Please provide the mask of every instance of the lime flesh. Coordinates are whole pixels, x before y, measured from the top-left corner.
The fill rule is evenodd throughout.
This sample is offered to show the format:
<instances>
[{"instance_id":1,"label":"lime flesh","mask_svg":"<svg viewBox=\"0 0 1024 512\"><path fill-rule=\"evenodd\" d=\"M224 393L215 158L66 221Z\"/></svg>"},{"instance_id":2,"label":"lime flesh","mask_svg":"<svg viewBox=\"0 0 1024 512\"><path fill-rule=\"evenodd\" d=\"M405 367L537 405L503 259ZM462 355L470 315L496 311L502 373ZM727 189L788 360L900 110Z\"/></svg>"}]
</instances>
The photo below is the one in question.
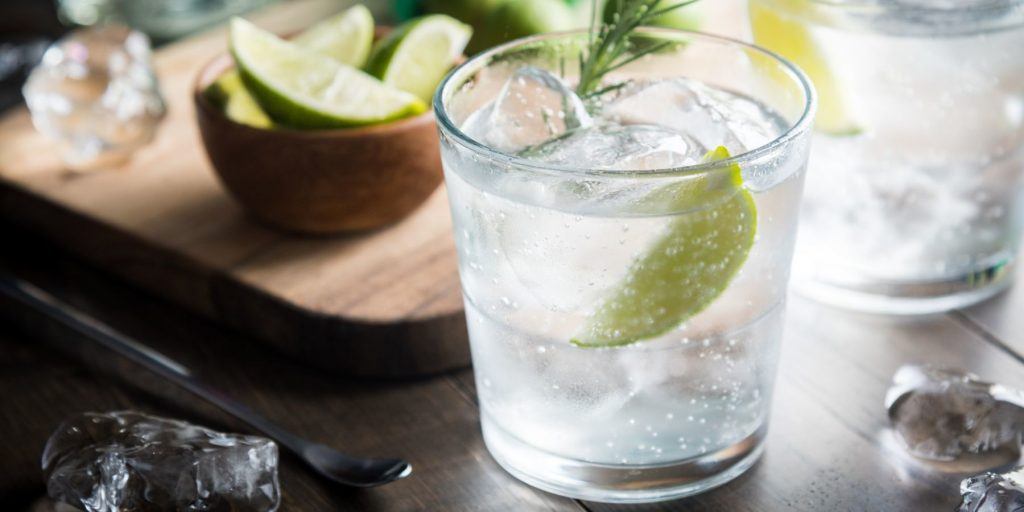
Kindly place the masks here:
<instances>
[{"instance_id":1,"label":"lime flesh","mask_svg":"<svg viewBox=\"0 0 1024 512\"><path fill-rule=\"evenodd\" d=\"M739 165L733 164L718 171L728 175L727 193L708 193L701 187L688 184L674 195L679 208L689 208L703 199L713 203L711 207L677 216L671 220L665 233L652 244L643 255L634 261L625 278L597 308L572 342L576 346L591 348L621 346L656 337L672 330L710 305L729 285L745 262L754 243L757 221L756 207L752 195L743 186ZM729 158L729 152L722 146L705 156L705 162Z\"/></svg>"},{"instance_id":2,"label":"lime flesh","mask_svg":"<svg viewBox=\"0 0 1024 512\"><path fill-rule=\"evenodd\" d=\"M356 67L362 66L367 59L373 40L374 26L372 16L364 6L357 5L337 15L315 25L292 40L304 49L317 52L343 63ZM259 128L272 128L273 122L245 86L238 71L234 70L226 73L213 83L206 91L207 97L222 109L227 117L237 122Z\"/></svg>"},{"instance_id":3,"label":"lime flesh","mask_svg":"<svg viewBox=\"0 0 1024 512\"><path fill-rule=\"evenodd\" d=\"M779 54L793 62L809 76L819 94L819 104L815 128L824 133L837 136L855 135L863 131L848 108L844 93L827 60L819 48L806 24L783 13L797 13L808 8L805 0L780 0L778 5L769 5L766 0L751 0L749 4L751 24L755 42L760 45Z\"/></svg>"},{"instance_id":4,"label":"lime flesh","mask_svg":"<svg viewBox=\"0 0 1024 512\"><path fill-rule=\"evenodd\" d=\"M326 129L382 123L426 111L426 104L415 96L386 85L370 75L317 53L305 50L255 26L239 17L231 21L231 49L246 87L273 119L295 128Z\"/></svg>"},{"instance_id":5,"label":"lime flesh","mask_svg":"<svg viewBox=\"0 0 1024 512\"><path fill-rule=\"evenodd\" d=\"M366 68L369 73L377 77L386 84L413 94L422 100L429 102L441 80L463 52L472 34L471 27L445 15L430 15L411 21L400 27L377 45L372 54Z\"/></svg>"},{"instance_id":6,"label":"lime flesh","mask_svg":"<svg viewBox=\"0 0 1024 512\"><path fill-rule=\"evenodd\" d=\"M221 109L229 119L239 123L259 128L273 128L273 122L245 87L239 74L235 69L224 74L206 89L205 94L207 98Z\"/></svg>"},{"instance_id":7,"label":"lime flesh","mask_svg":"<svg viewBox=\"0 0 1024 512\"><path fill-rule=\"evenodd\" d=\"M374 34L374 21L368 8L362 5L356 5L339 14L318 23L297 36L292 41L304 49L313 51L332 58L343 64L359 68L365 65L373 44Z\"/></svg>"}]
</instances>

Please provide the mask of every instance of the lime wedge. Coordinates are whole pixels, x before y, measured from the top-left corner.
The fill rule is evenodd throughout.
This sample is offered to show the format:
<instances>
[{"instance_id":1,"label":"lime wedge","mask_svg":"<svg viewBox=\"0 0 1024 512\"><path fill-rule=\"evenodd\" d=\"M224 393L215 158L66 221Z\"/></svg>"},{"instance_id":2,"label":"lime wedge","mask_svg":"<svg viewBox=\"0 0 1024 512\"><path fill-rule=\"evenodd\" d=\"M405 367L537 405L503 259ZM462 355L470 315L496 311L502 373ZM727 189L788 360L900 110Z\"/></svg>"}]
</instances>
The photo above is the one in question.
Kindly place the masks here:
<instances>
[{"instance_id":1,"label":"lime wedge","mask_svg":"<svg viewBox=\"0 0 1024 512\"><path fill-rule=\"evenodd\" d=\"M426 104L411 94L390 87L361 71L314 52L307 51L255 26L239 17L231 21L231 49L245 85L273 119L296 128L334 128L381 123L426 111Z\"/></svg>"},{"instance_id":2,"label":"lime wedge","mask_svg":"<svg viewBox=\"0 0 1024 512\"><path fill-rule=\"evenodd\" d=\"M313 26L295 38L293 42L305 49L317 52L332 58L344 64L359 67L365 63L372 45L374 32L374 22L368 9L361 5L357 5L345 11ZM273 122L256 100L246 88L239 73L234 70L224 74L205 91L208 98L222 109L229 118L237 122L259 128L272 128Z\"/></svg>"},{"instance_id":3,"label":"lime wedge","mask_svg":"<svg viewBox=\"0 0 1024 512\"><path fill-rule=\"evenodd\" d=\"M819 95L819 106L816 121L816 129L829 135L840 136L856 135L863 131L850 111L844 93L826 59L816 43L806 24L783 13L797 14L808 9L807 0L780 0L777 5L771 5L765 0L750 0L749 5L752 31L756 43L783 56L797 65L810 77Z\"/></svg>"},{"instance_id":4,"label":"lime wedge","mask_svg":"<svg viewBox=\"0 0 1024 512\"><path fill-rule=\"evenodd\" d=\"M297 36L292 41L303 48L314 51L348 65L359 68L366 64L374 39L374 21L368 8L362 5L356 5L339 14L318 23Z\"/></svg>"},{"instance_id":5,"label":"lime wedge","mask_svg":"<svg viewBox=\"0 0 1024 512\"><path fill-rule=\"evenodd\" d=\"M703 200L714 202L712 206L678 216L671 220L666 231L644 254L634 261L625 278L597 308L592 316L572 341L574 345L590 348L620 346L655 337L671 330L706 308L726 289L744 263L753 245L757 222L756 207L751 193L742 187L740 166L733 164L718 171L729 177L724 189L732 193L708 192L705 183L686 182L673 196L679 208L689 208ZM729 152L722 146L704 156L706 162L721 160L729 157ZM666 194L659 194L658 201L663 200Z\"/></svg>"},{"instance_id":6,"label":"lime wedge","mask_svg":"<svg viewBox=\"0 0 1024 512\"><path fill-rule=\"evenodd\" d=\"M429 102L437 86L464 50L472 34L470 27L446 15L429 15L406 23L377 44L366 67L369 73L381 79L384 83L413 94L422 100Z\"/></svg>"},{"instance_id":7,"label":"lime wedge","mask_svg":"<svg viewBox=\"0 0 1024 512\"><path fill-rule=\"evenodd\" d=\"M219 78L204 91L205 96L222 110L228 118L236 122L259 128L273 128L273 122L245 87L238 72L233 70L226 73Z\"/></svg>"}]
</instances>

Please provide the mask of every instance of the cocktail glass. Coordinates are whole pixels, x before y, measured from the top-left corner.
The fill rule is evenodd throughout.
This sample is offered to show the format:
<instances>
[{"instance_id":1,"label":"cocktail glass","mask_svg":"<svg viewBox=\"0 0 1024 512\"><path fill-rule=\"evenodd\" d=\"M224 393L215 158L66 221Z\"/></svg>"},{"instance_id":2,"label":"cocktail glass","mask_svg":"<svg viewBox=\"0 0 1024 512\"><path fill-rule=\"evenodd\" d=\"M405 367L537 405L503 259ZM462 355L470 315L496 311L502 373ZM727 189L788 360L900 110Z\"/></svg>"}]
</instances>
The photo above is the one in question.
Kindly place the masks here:
<instances>
[{"instance_id":1,"label":"cocktail glass","mask_svg":"<svg viewBox=\"0 0 1024 512\"><path fill-rule=\"evenodd\" d=\"M893 0L887 1L751 0L749 4L755 42L787 57L809 74L820 94L820 106L794 269L794 288L816 298L845 307L885 313L918 314L954 309L984 300L1009 285L1024 214L1022 174L1024 154L1024 0Z\"/></svg>"},{"instance_id":2,"label":"cocktail glass","mask_svg":"<svg viewBox=\"0 0 1024 512\"><path fill-rule=\"evenodd\" d=\"M607 502L659 501L696 493L727 482L751 466L761 453L772 394L791 256L815 102L813 90L801 71L771 53L737 41L695 33L646 29L634 36L633 48L670 41L670 46L620 69L608 78L609 92L584 102L567 91L578 77L575 67L587 33L548 35L517 41L479 55L455 70L440 88L435 101L485 441L493 457L513 475L532 485L562 495Z\"/></svg>"}]
</instances>

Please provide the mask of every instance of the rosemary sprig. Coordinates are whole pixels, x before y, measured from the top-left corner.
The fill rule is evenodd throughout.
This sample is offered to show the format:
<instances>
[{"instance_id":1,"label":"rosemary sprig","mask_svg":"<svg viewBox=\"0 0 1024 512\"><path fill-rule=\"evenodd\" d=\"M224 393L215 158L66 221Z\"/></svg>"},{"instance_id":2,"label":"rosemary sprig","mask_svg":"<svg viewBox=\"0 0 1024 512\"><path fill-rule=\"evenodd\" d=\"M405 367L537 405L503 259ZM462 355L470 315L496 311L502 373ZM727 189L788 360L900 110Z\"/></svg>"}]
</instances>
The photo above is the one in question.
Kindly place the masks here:
<instances>
[{"instance_id":1,"label":"rosemary sprig","mask_svg":"<svg viewBox=\"0 0 1024 512\"><path fill-rule=\"evenodd\" d=\"M649 54L657 52L674 43L667 41L636 49L630 39L630 35L637 28L649 24L658 17L668 12L693 3L698 0L677 1L673 0L607 0L616 3L616 12L609 22L599 22L600 17L597 11L598 2L594 0L594 15L591 24L588 46L579 56L580 76L576 92L584 99L593 98L622 85L602 87L603 80L607 74ZM667 7L661 7L665 2L673 3Z\"/></svg>"}]
</instances>

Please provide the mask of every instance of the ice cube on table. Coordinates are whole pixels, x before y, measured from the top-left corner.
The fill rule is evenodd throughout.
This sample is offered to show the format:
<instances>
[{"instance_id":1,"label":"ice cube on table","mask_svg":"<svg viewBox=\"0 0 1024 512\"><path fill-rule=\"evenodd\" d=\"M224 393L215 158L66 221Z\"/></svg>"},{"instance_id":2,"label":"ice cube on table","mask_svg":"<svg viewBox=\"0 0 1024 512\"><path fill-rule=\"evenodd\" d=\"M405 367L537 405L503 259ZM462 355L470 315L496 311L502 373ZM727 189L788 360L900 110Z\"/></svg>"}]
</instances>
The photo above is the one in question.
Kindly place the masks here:
<instances>
[{"instance_id":1,"label":"ice cube on table","mask_svg":"<svg viewBox=\"0 0 1024 512\"><path fill-rule=\"evenodd\" d=\"M724 90L711 87L699 81L686 78L675 78L666 80L633 82L629 84L604 101L601 111L601 117L617 124L641 124L662 126L688 135L709 150L724 145L734 156L772 141L785 127L784 121L771 114L762 106L747 98Z\"/></svg>"},{"instance_id":2,"label":"ice cube on table","mask_svg":"<svg viewBox=\"0 0 1024 512\"><path fill-rule=\"evenodd\" d=\"M505 84L492 104L474 113L463 124L462 129L466 134L489 147L508 154L515 154L579 128L590 126L593 122L582 101L569 86L558 77L543 69L526 66L515 71Z\"/></svg>"},{"instance_id":3,"label":"ice cube on table","mask_svg":"<svg viewBox=\"0 0 1024 512\"><path fill-rule=\"evenodd\" d=\"M119 165L129 159L133 152L151 141L166 109L151 62L150 42L144 34L119 25L105 25L75 30L50 46L39 63L30 74L23 91L34 124L40 132L61 143L65 161L73 169L86 170Z\"/></svg>"},{"instance_id":4,"label":"ice cube on table","mask_svg":"<svg viewBox=\"0 0 1024 512\"><path fill-rule=\"evenodd\" d=\"M962 500L957 512L1017 512L1024 511L1024 468L1018 468L1006 474L986 473L965 479L961 482L960 489Z\"/></svg>"},{"instance_id":5,"label":"ice cube on table","mask_svg":"<svg viewBox=\"0 0 1024 512\"><path fill-rule=\"evenodd\" d=\"M995 384L982 381L975 375L959 370L920 365L905 365L898 370L886 397L886 404L891 422L902 443L914 455L925 459L940 460L954 460L966 454L976 454L1007 448L1019 451L1024 424L1024 410L1021 406L1020 392Z\"/></svg>"},{"instance_id":6,"label":"ice cube on table","mask_svg":"<svg viewBox=\"0 0 1024 512\"><path fill-rule=\"evenodd\" d=\"M277 511L280 501L277 467L278 453L275 442L261 437L220 433L181 421L150 416L135 411L105 413L86 413L65 421L47 441L42 460L49 496L56 501L70 504L90 512L161 510L225 510L255 512Z\"/></svg>"}]
</instances>

